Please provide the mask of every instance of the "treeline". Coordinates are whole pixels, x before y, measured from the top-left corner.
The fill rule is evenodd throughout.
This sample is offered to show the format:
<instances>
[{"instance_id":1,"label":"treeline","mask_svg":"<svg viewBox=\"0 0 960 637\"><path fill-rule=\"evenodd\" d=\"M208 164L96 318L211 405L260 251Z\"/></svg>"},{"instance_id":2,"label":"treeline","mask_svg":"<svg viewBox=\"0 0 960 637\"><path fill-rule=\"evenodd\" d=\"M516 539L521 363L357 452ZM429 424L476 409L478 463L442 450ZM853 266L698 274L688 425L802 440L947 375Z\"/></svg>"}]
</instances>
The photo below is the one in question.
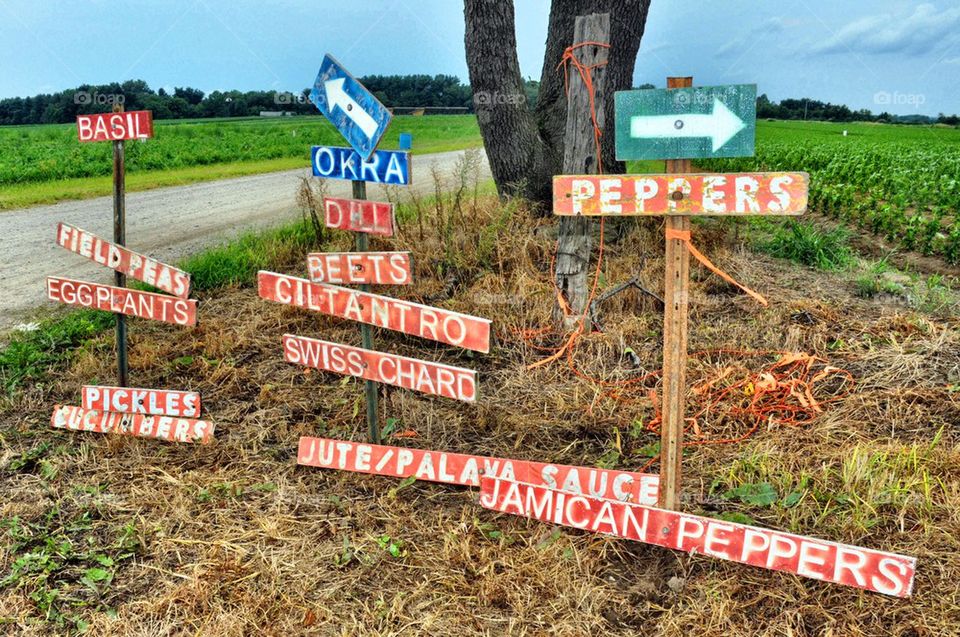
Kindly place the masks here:
<instances>
[{"instance_id":1,"label":"treeline","mask_svg":"<svg viewBox=\"0 0 960 637\"><path fill-rule=\"evenodd\" d=\"M256 116L262 111L283 111L313 116L318 112L308 98L309 88L298 93L269 91L214 91L208 94L191 87L177 87L171 92L161 89L154 91L142 80L102 85L86 85L56 93L0 100L0 125L63 123L74 122L78 114L109 111L118 102L127 110L151 110L156 119L177 119ZM465 108L474 112L474 98L470 86L462 83L455 75L374 75L361 77L360 81L386 105L392 107ZM836 121L841 122L870 121L880 122L960 124L960 116L942 114L937 118L920 115L896 116L886 112L875 114L868 109L853 110L846 106L812 99L785 99L777 103L764 94L757 99L757 117L768 119ZM536 102L539 88L538 81L526 80L523 96L478 95L477 100L523 99L531 108ZM654 88L649 83L638 88Z\"/></svg>"},{"instance_id":2,"label":"treeline","mask_svg":"<svg viewBox=\"0 0 960 637\"><path fill-rule=\"evenodd\" d=\"M829 121L838 122L875 122L917 124L926 124L939 123L955 126L960 124L960 116L940 113L937 118L919 114L903 115L894 115L888 112L874 113L868 109L853 110L846 106L807 98L800 99L788 98L778 103L770 100L765 93L757 97L757 117L765 119ZM894 97L884 93L877 96Z\"/></svg>"},{"instance_id":3,"label":"treeline","mask_svg":"<svg viewBox=\"0 0 960 637\"><path fill-rule=\"evenodd\" d=\"M144 80L131 80L126 82L101 85L86 85L52 94L42 94L25 98L9 98L0 100L0 125L46 124L74 122L78 114L109 111L116 103L122 103L126 110L152 110L155 119L175 119L256 116L262 111L285 111L300 114L317 114L317 110L308 100L309 88L298 93L269 91L216 91L206 94L197 88L177 87L171 92L161 89L153 91ZM375 75L360 78L361 82L387 106L426 107L464 107L472 110L472 93L470 87L461 83L455 75L419 75L389 76Z\"/></svg>"}]
</instances>

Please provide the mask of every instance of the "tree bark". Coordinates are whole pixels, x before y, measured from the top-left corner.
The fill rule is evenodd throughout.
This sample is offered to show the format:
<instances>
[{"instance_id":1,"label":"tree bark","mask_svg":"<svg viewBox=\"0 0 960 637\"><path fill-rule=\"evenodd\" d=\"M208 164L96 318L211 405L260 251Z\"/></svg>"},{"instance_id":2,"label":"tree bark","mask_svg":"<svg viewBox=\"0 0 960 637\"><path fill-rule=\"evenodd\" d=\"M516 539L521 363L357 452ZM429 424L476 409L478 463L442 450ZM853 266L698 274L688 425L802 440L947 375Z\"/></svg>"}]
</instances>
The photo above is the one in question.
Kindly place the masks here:
<instances>
[{"instance_id":1,"label":"tree bark","mask_svg":"<svg viewBox=\"0 0 960 637\"><path fill-rule=\"evenodd\" d=\"M567 65L567 89L563 165L563 174L595 174L599 171L594 124L591 115L591 102L596 109L597 127L604 131L606 120L605 104L613 98L605 93L608 48L589 45L579 47L572 52L581 65L587 67L592 86L586 85L578 69L571 63ZM565 327L569 328L582 318L584 331L590 332L591 324L589 314L585 312L589 299L589 269L593 220L582 215L560 218L556 264L556 283L573 313L565 318ZM607 42L610 31L610 15L606 13L576 17L572 43L595 42ZM557 306L557 319L563 315Z\"/></svg>"},{"instance_id":2,"label":"tree bark","mask_svg":"<svg viewBox=\"0 0 960 637\"><path fill-rule=\"evenodd\" d=\"M609 49L605 85L605 121L614 122L612 92L631 88L635 61L644 31L650 0L552 0L548 33L537 104L532 111L526 104L516 51L514 9L512 0L465 0L465 35L466 55L479 125L495 182L501 195L518 194L547 205L542 209L548 213L552 195L551 178L562 169L567 108L562 67L558 69L564 50L574 42L574 23L577 16L598 13L610 13ZM605 173L623 172L623 166L615 160L613 130L602 136L602 159Z\"/></svg>"}]
</instances>

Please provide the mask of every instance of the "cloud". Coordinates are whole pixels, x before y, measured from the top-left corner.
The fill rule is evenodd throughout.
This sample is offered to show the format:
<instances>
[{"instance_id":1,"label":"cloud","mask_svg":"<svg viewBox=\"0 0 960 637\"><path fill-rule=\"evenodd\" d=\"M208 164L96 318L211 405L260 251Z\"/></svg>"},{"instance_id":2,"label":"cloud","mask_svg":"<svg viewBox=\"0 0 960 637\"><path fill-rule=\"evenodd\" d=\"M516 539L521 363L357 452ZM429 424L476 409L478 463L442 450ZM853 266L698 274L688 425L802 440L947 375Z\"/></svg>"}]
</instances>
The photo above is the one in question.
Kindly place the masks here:
<instances>
[{"instance_id":1,"label":"cloud","mask_svg":"<svg viewBox=\"0 0 960 637\"><path fill-rule=\"evenodd\" d=\"M788 26L788 21L780 17L770 17L762 22L761 24L752 28L745 34L734 38L721 45L714 55L721 57L727 56L750 47L752 43L764 36L771 35L781 32Z\"/></svg>"},{"instance_id":2,"label":"cloud","mask_svg":"<svg viewBox=\"0 0 960 637\"><path fill-rule=\"evenodd\" d=\"M882 54L893 53L919 55L927 53L949 40L953 40L960 27L960 8L953 8L938 12L934 4L924 3L917 6L912 14L905 18L887 13L869 16L851 22L827 39L812 47L811 52L818 54L844 53L850 51Z\"/></svg>"}]
</instances>

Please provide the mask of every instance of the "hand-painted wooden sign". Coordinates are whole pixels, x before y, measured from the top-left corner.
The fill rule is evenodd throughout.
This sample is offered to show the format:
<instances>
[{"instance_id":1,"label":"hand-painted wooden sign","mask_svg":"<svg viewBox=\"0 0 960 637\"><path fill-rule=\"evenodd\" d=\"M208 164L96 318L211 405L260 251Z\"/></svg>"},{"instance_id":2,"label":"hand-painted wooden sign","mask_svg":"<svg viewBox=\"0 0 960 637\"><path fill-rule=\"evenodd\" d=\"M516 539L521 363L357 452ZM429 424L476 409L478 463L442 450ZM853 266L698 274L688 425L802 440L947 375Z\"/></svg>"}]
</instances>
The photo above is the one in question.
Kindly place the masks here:
<instances>
[{"instance_id":1,"label":"hand-painted wooden sign","mask_svg":"<svg viewBox=\"0 0 960 637\"><path fill-rule=\"evenodd\" d=\"M338 130L364 160L372 154L389 124L391 119L390 111L331 56L327 54L323 60L316 80L310 94L310 99L318 109Z\"/></svg>"},{"instance_id":2,"label":"hand-painted wooden sign","mask_svg":"<svg viewBox=\"0 0 960 637\"><path fill-rule=\"evenodd\" d=\"M349 346L305 337L286 334L283 339L285 361L335 373L364 379L425 393L468 402L475 401L477 392L476 372L472 370Z\"/></svg>"},{"instance_id":3,"label":"hand-painted wooden sign","mask_svg":"<svg viewBox=\"0 0 960 637\"><path fill-rule=\"evenodd\" d=\"M261 270L258 275L258 290L261 298L371 325L479 352L488 352L490 344L490 320L383 296L321 283L314 283L304 279Z\"/></svg>"},{"instance_id":4,"label":"hand-painted wooden sign","mask_svg":"<svg viewBox=\"0 0 960 637\"><path fill-rule=\"evenodd\" d=\"M507 480L518 480L562 490L571 494L580 494L651 505L657 502L658 475L633 472L574 466L369 444L319 438L300 437L297 464L400 478L414 477L420 480L475 487L480 486L481 476L488 475Z\"/></svg>"},{"instance_id":5,"label":"hand-painted wooden sign","mask_svg":"<svg viewBox=\"0 0 960 637\"><path fill-rule=\"evenodd\" d=\"M187 298L190 290L190 275L183 271L105 240L91 233L60 222L57 228L57 244L64 248L107 267L181 298Z\"/></svg>"},{"instance_id":6,"label":"hand-painted wooden sign","mask_svg":"<svg viewBox=\"0 0 960 637\"><path fill-rule=\"evenodd\" d=\"M616 175L554 176L554 215L799 215L807 210L809 176L805 173L735 173L729 174Z\"/></svg>"},{"instance_id":7,"label":"hand-painted wooden sign","mask_svg":"<svg viewBox=\"0 0 960 637\"><path fill-rule=\"evenodd\" d=\"M324 198L324 214L326 226L332 228L385 236L393 236L395 225L395 211L394 204L390 203L365 200L332 198Z\"/></svg>"},{"instance_id":8,"label":"hand-painted wooden sign","mask_svg":"<svg viewBox=\"0 0 960 637\"><path fill-rule=\"evenodd\" d=\"M360 284L404 285L412 283L410 252L374 252L340 253L308 253L307 261L310 279L314 282L335 284L339 285Z\"/></svg>"},{"instance_id":9,"label":"hand-painted wooden sign","mask_svg":"<svg viewBox=\"0 0 960 637\"><path fill-rule=\"evenodd\" d=\"M78 138L80 142L118 141L153 138L152 111L130 111L130 112L77 115Z\"/></svg>"},{"instance_id":10,"label":"hand-painted wooden sign","mask_svg":"<svg viewBox=\"0 0 960 637\"><path fill-rule=\"evenodd\" d=\"M914 558L826 541L730 522L636 504L603 499L586 495L571 495L547 487L505 479L501 476L484 476L481 480L480 505L493 510L537 519L545 522L638 541L685 552L704 555L767 569L787 572L824 581L856 587L897 597L908 597L912 590L916 562Z\"/></svg>"},{"instance_id":11,"label":"hand-painted wooden sign","mask_svg":"<svg viewBox=\"0 0 960 637\"><path fill-rule=\"evenodd\" d=\"M175 442L194 442L209 443L212 439L214 428L213 424L207 421L165 416L149 416L141 414L124 414L85 409L81 407L56 405L51 420L51 427L61 429L101 433L115 433L141 437L154 438Z\"/></svg>"},{"instance_id":12,"label":"hand-painted wooden sign","mask_svg":"<svg viewBox=\"0 0 960 637\"><path fill-rule=\"evenodd\" d=\"M182 418L200 418L200 394L195 392L100 386L82 386L82 409L117 413L150 415L155 416L174 416Z\"/></svg>"},{"instance_id":13,"label":"hand-painted wooden sign","mask_svg":"<svg viewBox=\"0 0 960 637\"><path fill-rule=\"evenodd\" d=\"M615 136L617 160L642 160L752 156L754 152L756 121L756 85L729 85L722 86L620 91L615 93Z\"/></svg>"},{"instance_id":14,"label":"hand-painted wooden sign","mask_svg":"<svg viewBox=\"0 0 960 637\"><path fill-rule=\"evenodd\" d=\"M197 325L197 301L190 299L183 299L170 296L51 276L47 278L47 296L50 300L70 305L100 310L187 326Z\"/></svg>"},{"instance_id":15,"label":"hand-painted wooden sign","mask_svg":"<svg viewBox=\"0 0 960 637\"><path fill-rule=\"evenodd\" d=\"M408 185L411 181L411 165L409 152L377 150L368 158L364 159L352 148L321 146L313 146L311 155L313 175L317 177L395 185Z\"/></svg>"}]
</instances>

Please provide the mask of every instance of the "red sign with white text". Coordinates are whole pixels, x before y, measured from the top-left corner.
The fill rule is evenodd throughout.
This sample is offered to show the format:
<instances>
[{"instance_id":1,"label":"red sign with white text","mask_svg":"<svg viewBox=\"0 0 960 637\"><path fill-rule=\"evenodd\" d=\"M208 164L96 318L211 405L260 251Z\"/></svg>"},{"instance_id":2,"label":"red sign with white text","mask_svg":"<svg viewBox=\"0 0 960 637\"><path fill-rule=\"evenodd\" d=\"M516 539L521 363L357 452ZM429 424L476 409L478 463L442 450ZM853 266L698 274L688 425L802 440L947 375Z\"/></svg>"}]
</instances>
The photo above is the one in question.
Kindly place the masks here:
<instances>
[{"instance_id":1,"label":"red sign with white text","mask_svg":"<svg viewBox=\"0 0 960 637\"><path fill-rule=\"evenodd\" d=\"M286 334L283 339L285 361L339 374L357 377L424 393L469 402L476 400L477 388L476 371L430 362L304 337Z\"/></svg>"},{"instance_id":2,"label":"red sign with white text","mask_svg":"<svg viewBox=\"0 0 960 637\"><path fill-rule=\"evenodd\" d=\"M47 277L47 297L51 300L71 305L117 313L187 326L196 325L197 304L195 300L185 299L147 292L56 277Z\"/></svg>"},{"instance_id":3,"label":"red sign with white text","mask_svg":"<svg viewBox=\"0 0 960 637\"><path fill-rule=\"evenodd\" d=\"M106 113L77 115L78 138L80 142L119 141L152 138L153 132L152 111L130 111L119 113Z\"/></svg>"},{"instance_id":4,"label":"red sign with white text","mask_svg":"<svg viewBox=\"0 0 960 637\"><path fill-rule=\"evenodd\" d=\"M103 433L115 433L140 437L155 438L175 442L193 442L210 443L215 428L211 422L199 420L166 416L149 416L141 414L124 414L85 409L81 407L56 405L51 420L51 427L59 429Z\"/></svg>"},{"instance_id":5,"label":"red sign with white text","mask_svg":"<svg viewBox=\"0 0 960 637\"><path fill-rule=\"evenodd\" d=\"M489 320L360 291L319 283L313 283L305 279L260 270L258 277L258 290L261 298L368 324L443 343L481 352L489 352L490 324Z\"/></svg>"},{"instance_id":6,"label":"red sign with white text","mask_svg":"<svg viewBox=\"0 0 960 637\"><path fill-rule=\"evenodd\" d=\"M616 500L652 504L657 502L659 479L657 475L588 467L582 467L387 446L320 438L300 437L297 464L400 478L414 477L420 480L475 487L480 486L480 476L488 475L507 480L519 480L552 487L574 494L587 494Z\"/></svg>"},{"instance_id":7,"label":"red sign with white text","mask_svg":"<svg viewBox=\"0 0 960 637\"><path fill-rule=\"evenodd\" d=\"M729 215L800 215L807 209L809 176L805 173L779 173L766 173L638 175L598 175L554 176L553 206L555 215Z\"/></svg>"},{"instance_id":8,"label":"red sign with white text","mask_svg":"<svg viewBox=\"0 0 960 637\"><path fill-rule=\"evenodd\" d=\"M537 519L545 522L638 541L685 552L704 555L772 570L783 571L828 582L852 586L897 597L909 597L912 591L916 562L914 558L735 523L636 504L582 495L573 495L542 486L515 481L498 476L484 476L482 480L480 504L488 509Z\"/></svg>"},{"instance_id":9,"label":"red sign with white text","mask_svg":"<svg viewBox=\"0 0 960 637\"><path fill-rule=\"evenodd\" d=\"M190 290L190 275L178 269L114 244L86 231L60 222L57 228L57 244L66 249L107 267L181 298L187 298Z\"/></svg>"},{"instance_id":10,"label":"red sign with white text","mask_svg":"<svg viewBox=\"0 0 960 637\"><path fill-rule=\"evenodd\" d=\"M343 253L333 252L331 253L310 253L307 257L307 261L310 279L314 282L340 285L349 284L365 284L406 285L412 283L410 252L377 252Z\"/></svg>"},{"instance_id":11,"label":"red sign with white text","mask_svg":"<svg viewBox=\"0 0 960 637\"><path fill-rule=\"evenodd\" d=\"M324 198L325 226L332 228L393 237L395 224L395 211L394 204L374 201L337 198Z\"/></svg>"},{"instance_id":12,"label":"red sign with white text","mask_svg":"<svg viewBox=\"0 0 960 637\"><path fill-rule=\"evenodd\" d=\"M82 409L121 413L134 414L175 416L185 418L198 418L200 414L200 395L194 392L101 386L82 386Z\"/></svg>"}]
</instances>

